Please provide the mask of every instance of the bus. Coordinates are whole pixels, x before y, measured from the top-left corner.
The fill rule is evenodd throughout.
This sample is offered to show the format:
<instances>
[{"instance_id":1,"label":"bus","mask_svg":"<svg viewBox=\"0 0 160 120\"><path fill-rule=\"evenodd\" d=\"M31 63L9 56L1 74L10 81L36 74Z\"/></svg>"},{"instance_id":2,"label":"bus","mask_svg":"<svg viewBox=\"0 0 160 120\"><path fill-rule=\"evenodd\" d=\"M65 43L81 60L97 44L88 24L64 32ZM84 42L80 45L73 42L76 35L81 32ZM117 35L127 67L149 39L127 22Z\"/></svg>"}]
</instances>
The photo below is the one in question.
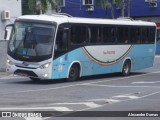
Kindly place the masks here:
<instances>
[{"instance_id":1,"label":"bus","mask_svg":"<svg viewBox=\"0 0 160 120\"><path fill-rule=\"evenodd\" d=\"M54 15L28 15L22 16L16 19L14 24L6 26L6 30L9 26L12 28L10 38L8 45L7 58L7 67L6 71L12 74L29 77L30 79L34 81L50 79L52 80L63 79L65 78L69 81L74 81L83 76L87 76L121 72L125 77L134 71L154 66L153 65L155 53L156 24L151 22L138 21L126 19L97 19L72 17L68 15L60 14L56 14Z\"/></svg>"},{"instance_id":2,"label":"bus","mask_svg":"<svg viewBox=\"0 0 160 120\"><path fill-rule=\"evenodd\" d=\"M156 54L160 54L160 23L156 23L157 27L157 35L156 48Z\"/></svg>"}]
</instances>

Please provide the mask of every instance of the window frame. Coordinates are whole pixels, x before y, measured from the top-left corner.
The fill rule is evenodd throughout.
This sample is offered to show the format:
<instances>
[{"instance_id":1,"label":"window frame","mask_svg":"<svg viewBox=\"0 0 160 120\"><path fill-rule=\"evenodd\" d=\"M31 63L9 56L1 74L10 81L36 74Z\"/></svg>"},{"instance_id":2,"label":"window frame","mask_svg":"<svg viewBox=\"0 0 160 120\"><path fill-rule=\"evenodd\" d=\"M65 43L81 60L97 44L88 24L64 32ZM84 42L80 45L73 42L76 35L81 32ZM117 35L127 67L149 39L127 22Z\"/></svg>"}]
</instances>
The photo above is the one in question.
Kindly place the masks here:
<instances>
[{"instance_id":1,"label":"window frame","mask_svg":"<svg viewBox=\"0 0 160 120\"><path fill-rule=\"evenodd\" d=\"M74 45L87 45L88 44L88 38L87 38L88 36L87 35L88 34L87 27L88 25L87 24L81 24L81 23L79 23L77 24L77 23L71 23L71 25L70 25L70 44L71 46L74 46ZM77 43L72 41L73 34L72 34L73 31L72 31L73 27L77 28L78 29L78 26L81 33L79 33L81 35L83 31L82 31L82 29L85 29L86 32L85 35L83 34L84 36L83 37L81 36L82 38L84 37L85 40L83 42L80 43ZM76 31L76 32L78 32ZM75 31L74 32L75 32ZM76 34L77 34L77 33ZM76 37L77 37L77 36ZM79 39L80 39L80 38Z\"/></svg>"},{"instance_id":2,"label":"window frame","mask_svg":"<svg viewBox=\"0 0 160 120\"><path fill-rule=\"evenodd\" d=\"M58 2L58 6L61 7L65 7L65 0L61 0L62 1L62 4L60 4L61 2ZM59 0L57 0L59 1L61 1Z\"/></svg>"},{"instance_id":3,"label":"window frame","mask_svg":"<svg viewBox=\"0 0 160 120\"><path fill-rule=\"evenodd\" d=\"M82 2L83 5L94 5L94 0L92 0L92 3L86 4L87 3L85 2L89 0L84 0Z\"/></svg>"}]
</instances>

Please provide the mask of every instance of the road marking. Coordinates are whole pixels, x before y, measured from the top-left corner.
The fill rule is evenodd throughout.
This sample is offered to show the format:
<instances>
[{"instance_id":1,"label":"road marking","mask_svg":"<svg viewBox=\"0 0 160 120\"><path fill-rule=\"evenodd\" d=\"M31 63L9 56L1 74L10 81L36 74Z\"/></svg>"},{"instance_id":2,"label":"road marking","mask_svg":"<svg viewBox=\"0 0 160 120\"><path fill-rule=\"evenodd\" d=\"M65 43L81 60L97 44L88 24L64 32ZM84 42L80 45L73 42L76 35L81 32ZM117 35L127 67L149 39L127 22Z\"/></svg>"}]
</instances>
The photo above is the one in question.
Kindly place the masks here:
<instances>
[{"instance_id":1,"label":"road marking","mask_svg":"<svg viewBox=\"0 0 160 120\"><path fill-rule=\"evenodd\" d=\"M85 103L85 105L91 108L96 108L102 106L100 105L99 105L93 102L88 102L90 103Z\"/></svg>"},{"instance_id":2,"label":"road marking","mask_svg":"<svg viewBox=\"0 0 160 120\"><path fill-rule=\"evenodd\" d=\"M154 57L159 58L160 58L160 55L157 55Z\"/></svg>"},{"instance_id":3,"label":"road marking","mask_svg":"<svg viewBox=\"0 0 160 120\"><path fill-rule=\"evenodd\" d=\"M23 119L30 120L45 120L51 118L51 117L40 118L32 117L26 117Z\"/></svg>"},{"instance_id":4,"label":"road marking","mask_svg":"<svg viewBox=\"0 0 160 120\"><path fill-rule=\"evenodd\" d=\"M44 91L53 90L61 89L66 88L79 86L82 84L77 84L75 85L71 85L58 87L53 88L49 88L41 89L31 90L19 91L6 93L5 94L17 93L21 93L34 92Z\"/></svg>"},{"instance_id":5,"label":"road marking","mask_svg":"<svg viewBox=\"0 0 160 120\"><path fill-rule=\"evenodd\" d=\"M125 98L134 99L138 99L139 97L132 95L117 95L119 96L114 96L111 98Z\"/></svg>"},{"instance_id":6,"label":"road marking","mask_svg":"<svg viewBox=\"0 0 160 120\"><path fill-rule=\"evenodd\" d=\"M153 95L158 94L160 93L160 91L156 91L158 92L154 92L150 94L145 95L139 98L145 98Z\"/></svg>"},{"instance_id":7,"label":"road marking","mask_svg":"<svg viewBox=\"0 0 160 120\"><path fill-rule=\"evenodd\" d=\"M147 97L158 94L160 93L160 91L156 91L158 92L154 92L140 97L134 96L130 94L121 95L115 96L113 97L126 97L131 99L120 100L110 99L105 99L106 101L104 102L108 102L109 101L111 103L123 102L135 99L139 99ZM37 107L35 108L0 108L0 110L23 110L23 109L27 110L31 110L36 109L34 110L40 109L44 109L42 110L47 109L49 108L50 110L51 108L55 110L56 109L59 111L64 111L62 110L67 111L65 110L69 111L71 109L67 110L69 109L65 107ZM38 118L40 119L36 118L38 119L26 118L26 120L43 120L51 118L52 117L48 117L46 118L42 118L44 119ZM90 107L88 108L87 108L79 110L77 111L83 111L93 109ZM102 107L107 104L103 104L105 105L99 105L95 108ZM57 104L61 104L59 103L54 103ZM86 103L86 102L82 102L82 103ZM92 103L90 102L88 102L88 103ZM74 104L75 104L77 103L72 103ZM71 103L67 103L70 104L71 104Z\"/></svg>"},{"instance_id":8,"label":"road marking","mask_svg":"<svg viewBox=\"0 0 160 120\"><path fill-rule=\"evenodd\" d=\"M73 110L66 107L52 107L57 111L73 111Z\"/></svg>"},{"instance_id":9,"label":"road marking","mask_svg":"<svg viewBox=\"0 0 160 120\"><path fill-rule=\"evenodd\" d=\"M128 88L126 87L132 88L137 88L138 87L143 88L141 87L145 88L149 87L150 88L160 88L160 86L121 86L109 85L105 85L93 84L89 84L87 83L82 85L94 86L105 87L115 87L119 88L117 87L122 88L120 87L124 88Z\"/></svg>"},{"instance_id":10,"label":"road marking","mask_svg":"<svg viewBox=\"0 0 160 120\"><path fill-rule=\"evenodd\" d=\"M26 77L15 75L11 74L9 75L4 75L4 76L0 78L0 80L5 79L12 79L15 78L13 79L20 78L28 78Z\"/></svg>"},{"instance_id":11,"label":"road marking","mask_svg":"<svg viewBox=\"0 0 160 120\"><path fill-rule=\"evenodd\" d=\"M85 105L91 108L95 108L100 106L102 105L99 105L93 102L81 102L77 103L55 103L51 105L82 105L80 104Z\"/></svg>"},{"instance_id":12,"label":"road marking","mask_svg":"<svg viewBox=\"0 0 160 120\"><path fill-rule=\"evenodd\" d=\"M137 75L126 77L119 78L107 80L102 80L93 82L89 82L78 84L63 86L52 88L40 89L32 90L20 91L14 92L6 93L4 94L18 93L34 92L44 91L53 90L62 89L72 87L79 86L87 84L102 83L103 82L112 81L123 80L128 78L132 78L144 76L152 74L155 74L160 73L160 71L156 71L156 72L147 73L145 74Z\"/></svg>"},{"instance_id":13,"label":"road marking","mask_svg":"<svg viewBox=\"0 0 160 120\"><path fill-rule=\"evenodd\" d=\"M114 79L106 80L102 80L93 82L83 83L85 84L89 84L100 83L110 81L114 81L126 79L131 78L139 77L148 75L152 74L156 74L160 73L160 71L156 71L154 72L148 73L137 75L125 77Z\"/></svg>"},{"instance_id":14,"label":"road marking","mask_svg":"<svg viewBox=\"0 0 160 120\"><path fill-rule=\"evenodd\" d=\"M0 108L0 110L49 110L53 109L51 110L62 111L73 111L73 110L66 107L27 107L29 108L25 107L20 107L22 108L18 107L20 108Z\"/></svg>"},{"instance_id":15,"label":"road marking","mask_svg":"<svg viewBox=\"0 0 160 120\"><path fill-rule=\"evenodd\" d=\"M105 103L115 103L120 102L120 100L112 99L105 99Z\"/></svg>"},{"instance_id":16,"label":"road marking","mask_svg":"<svg viewBox=\"0 0 160 120\"><path fill-rule=\"evenodd\" d=\"M143 81L141 82L132 82L132 84L149 84L160 83L160 81L148 82Z\"/></svg>"},{"instance_id":17,"label":"road marking","mask_svg":"<svg viewBox=\"0 0 160 120\"><path fill-rule=\"evenodd\" d=\"M23 119L30 120L45 120L43 118L39 118L38 116L38 118L34 117L26 117Z\"/></svg>"}]
</instances>

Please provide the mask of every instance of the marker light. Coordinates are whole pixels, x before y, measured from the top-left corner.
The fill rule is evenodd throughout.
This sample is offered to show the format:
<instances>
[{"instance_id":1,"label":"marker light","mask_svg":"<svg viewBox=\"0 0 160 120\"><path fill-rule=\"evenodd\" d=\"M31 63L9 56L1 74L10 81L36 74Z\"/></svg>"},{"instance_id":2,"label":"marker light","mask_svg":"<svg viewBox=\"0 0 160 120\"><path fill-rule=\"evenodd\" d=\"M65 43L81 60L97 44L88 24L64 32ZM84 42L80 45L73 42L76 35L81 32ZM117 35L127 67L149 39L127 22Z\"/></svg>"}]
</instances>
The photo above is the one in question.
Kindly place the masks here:
<instances>
[{"instance_id":1,"label":"marker light","mask_svg":"<svg viewBox=\"0 0 160 120\"><path fill-rule=\"evenodd\" d=\"M48 74L45 74L42 76L47 77L48 77Z\"/></svg>"}]
</instances>

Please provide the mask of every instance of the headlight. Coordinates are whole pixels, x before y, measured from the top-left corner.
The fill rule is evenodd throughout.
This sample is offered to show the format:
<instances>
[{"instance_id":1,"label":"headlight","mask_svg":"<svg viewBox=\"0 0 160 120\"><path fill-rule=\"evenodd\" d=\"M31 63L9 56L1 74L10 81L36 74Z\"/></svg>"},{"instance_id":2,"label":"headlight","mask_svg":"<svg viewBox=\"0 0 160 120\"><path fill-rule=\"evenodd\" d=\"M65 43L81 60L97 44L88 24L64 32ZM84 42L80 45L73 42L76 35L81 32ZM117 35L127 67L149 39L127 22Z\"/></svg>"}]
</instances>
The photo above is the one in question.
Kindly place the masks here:
<instances>
[{"instance_id":1,"label":"headlight","mask_svg":"<svg viewBox=\"0 0 160 120\"><path fill-rule=\"evenodd\" d=\"M7 63L11 65L15 64L11 61L12 60L7 59Z\"/></svg>"},{"instance_id":2,"label":"headlight","mask_svg":"<svg viewBox=\"0 0 160 120\"><path fill-rule=\"evenodd\" d=\"M41 69L48 68L50 64L51 63L47 63L41 66L40 67Z\"/></svg>"}]
</instances>

